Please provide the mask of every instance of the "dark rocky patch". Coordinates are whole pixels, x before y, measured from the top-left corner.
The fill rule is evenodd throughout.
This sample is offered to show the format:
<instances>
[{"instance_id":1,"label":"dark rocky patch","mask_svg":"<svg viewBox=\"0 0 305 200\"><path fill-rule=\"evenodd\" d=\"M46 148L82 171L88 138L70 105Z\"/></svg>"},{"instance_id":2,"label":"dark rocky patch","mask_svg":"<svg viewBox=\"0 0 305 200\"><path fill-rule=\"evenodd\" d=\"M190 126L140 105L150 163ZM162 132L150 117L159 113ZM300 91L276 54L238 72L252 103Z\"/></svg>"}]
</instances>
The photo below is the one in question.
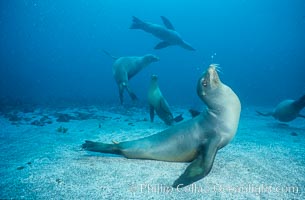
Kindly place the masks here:
<instances>
[{"instance_id":1,"label":"dark rocky patch","mask_svg":"<svg viewBox=\"0 0 305 200\"><path fill-rule=\"evenodd\" d=\"M47 116L43 116L40 120L42 123L51 124L52 122L52 120Z\"/></svg>"},{"instance_id":2,"label":"dark rocky patch","mask_svg":"<svg viewBox=\"0 0 305 200\"><path fill-rule=\"evenodd\" d=\"M18 169L16 170L22 170L26 167L22 166L20 166L16 168Z\"/></svg>"},{"instance_id":3,"label":"dark rocky patch","mask_svg":"<svg viewBox=\"0 0 305 200\"><path fill-rule=\"evenodd\" d=\"M18 122L22 120L23 119L16 114L18 113L8 113L10 114L6 114L5 117L8 118L9 121L14 122Z\"/></svg>"},{"instance_id":4,"label":"dark rocky patch","mask_svg":"<svg viewBox=\"0 0 305 200\"><path fill-rule=\"evenodd\" d=\"M69 122L69 121L74 119L74 117L70 115L61 113L58 113L57 116L57 120L55 121L60 122Z\"/></svg>"},{"instance_id":5,"label":"dark rocky patch","mask_svg":"<svg viewBox=\"0 0 305 200\"><path fill-rule=\"evenodd\" d=\"M299 135L295 132L291 132L290 135L294 136L298 136Z\"/></svg>"},{"instance_id":6,"label":"dark rocky patch","mask_svg":"<svg viewBox=\"0 0 305 200\"><path fill-rule=\"evenodd\" d=\"M31 122L31 125L38 126L44 126L45 124L39 120L33 120L35 121Z\"/></svg>"},{"instance_id":7,"label":"dark rocky patch","mask_svg":"<svg viewBox=\"0 0 305 200\"><path fill-rule=\"evenodd\" d=\"M47 116L43 116L43 117L39 119L41 120L33 120L35 121L31 122L31 125L40 126L45 126L47 124L51 124L52 122L52 120Z\"/></svg>"}]
</instances>

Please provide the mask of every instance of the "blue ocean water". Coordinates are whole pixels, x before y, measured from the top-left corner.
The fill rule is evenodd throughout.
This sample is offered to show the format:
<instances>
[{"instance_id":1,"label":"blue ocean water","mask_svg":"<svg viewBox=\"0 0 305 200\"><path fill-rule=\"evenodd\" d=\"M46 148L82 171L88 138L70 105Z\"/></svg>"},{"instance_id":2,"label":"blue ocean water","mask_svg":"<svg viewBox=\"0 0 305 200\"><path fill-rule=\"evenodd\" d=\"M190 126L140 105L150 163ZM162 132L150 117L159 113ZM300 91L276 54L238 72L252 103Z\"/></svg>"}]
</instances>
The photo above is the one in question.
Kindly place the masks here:
<instances>
[{"instance_id":1,"label":"blue ocean water","mask_svg":"<svg viewBox=\"0 0 305 200\"><path fill-rule=\"evenodd\" d=\"M0 152L0 199L202 199L287 199L305 199L305 142L305 128L304 119L300 118L288 123L280 123L273 118L257 116L256 109L264 112L271 111L277 103L285 99L297 99L305 94L305 0L267 0L145 0L75 0L13 0L0 2ZM128 159L121 157L84 151L81 147L85 140L91 140L112 143L143 138L170 128L156 116L154 123L150 123L147 99L147 92L152 74L158 74L160 88L175 116L183 113L184 121L192 119L188 108L202 109L204 105L197 95L196 86L199 77L211 63L221 64L219 75L222 82L230 86L238 96L243 106L238 131L232 142L218 153L210 174L196 183L207 191L195 191L190 187L182 193L178 191L168 191L172 184L189 164ZM152 53L161 59L149 65L130 80L130 86L140 100L133 104L128 94L124 93L124 106L120 105L118 90L112 71L113 59L105 54L104 49L114 56L140 56ZM189 51L178 46L155 50L155 46L161 40L143 31L131 29L132 15L151 23L163 25L160 15L167 17L184 40L191 44L197 51ZM242 186L244 190L238 192Z\"/></svg>"},{"instance_id":2,"label":"blue ocean water","mask_svg":"<svg viewBox=\"0 0 305 200\"><path fill-rule=\"evenodd\" d=\"M145 101L150 74L158 74L163 93L171 104L192 104L199 103L195 90L196 81L205 68L211 63L220 63L223 80L235 89L244 104L265 105L272 105L286 98L296 99L304 93L305 56L305 4L303 0L287 1L256 1L236 0L224 1L220 0L162 1L113 0L93 1L43 1L26 0L22 1L2 1L0 7L0 56L1 60L0 75L0 98L31 102L56 102L60 100L68 101L103 102L119 102L116 84L112 76L112 59L103 54L104 49L116 56L142 55L150 53L160 56L160 62L153 64L137 75L130 83L141 100ZM133 15L145 21L163 25L160 16L166 16L185 40L192 44L197 51L193 52L174 46L159 50L152 49L160 40L140 30L129 29Z\"/></svg>"}]
</instances>

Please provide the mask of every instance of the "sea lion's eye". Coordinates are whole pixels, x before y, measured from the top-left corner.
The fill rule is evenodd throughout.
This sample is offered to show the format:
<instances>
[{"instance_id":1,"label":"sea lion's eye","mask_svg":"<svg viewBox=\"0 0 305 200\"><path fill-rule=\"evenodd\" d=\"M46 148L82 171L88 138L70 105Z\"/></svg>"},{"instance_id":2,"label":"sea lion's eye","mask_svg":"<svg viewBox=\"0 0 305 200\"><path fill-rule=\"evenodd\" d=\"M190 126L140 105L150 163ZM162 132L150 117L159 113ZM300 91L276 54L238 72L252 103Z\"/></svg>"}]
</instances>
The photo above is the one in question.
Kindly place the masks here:
<instances>
[{"instance_id":1,"label":"sea lion's eye","mask_svg":"<svg viewBox=\"0 0 305 200\"><path fill-rule=\"evenodd\" d=\"M205 78L202 82L202 86L207 87L207 80Z\"/></svg>"}]
</instances>

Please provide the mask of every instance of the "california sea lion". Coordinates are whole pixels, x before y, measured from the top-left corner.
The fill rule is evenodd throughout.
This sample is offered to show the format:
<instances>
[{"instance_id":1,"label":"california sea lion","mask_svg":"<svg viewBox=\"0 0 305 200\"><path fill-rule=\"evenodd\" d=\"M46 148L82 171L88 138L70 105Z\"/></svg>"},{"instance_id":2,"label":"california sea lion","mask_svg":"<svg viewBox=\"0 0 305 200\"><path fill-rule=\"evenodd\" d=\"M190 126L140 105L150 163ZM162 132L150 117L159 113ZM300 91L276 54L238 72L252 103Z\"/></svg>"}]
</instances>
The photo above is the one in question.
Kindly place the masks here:
<instances>
[{"instance_id":1,"label":"california sea lion","mask_svg":"<svg viewBox=\"0 0 305 200\"><path fill-rule=\"evenodd\" d=\"M133 16L133 22L130 28L131 29L141 29L146 32L150 33L156 37L162 40L162 42L158 43L155 47L155 49L159 49L167 47L171 45L178 45L188 50L194 51L195 49L189 44L183 40L177 31L176 32L173 26L169 20L163 16L161 16L163 22L166 27L157 24L153 24L148 22L144 22L139 19L138 18Z\"/></svg>"},{"instance_id":2,"label":"california sea lion","mask_svg":"<svg viewBox=\"0 0 305 200\"><path fill-rule=\"evenodd\" d=\"M119 154L132 159L148 159L175 162L192 162L186 169L184 173L174 182L173 187L183 187L201 179L209 173L212 167L214 159L218 150L227 145L233 138L237 130L240 116L241 107L239 99L235 93L226 85L221 82L218 76L215 65L210 65L198 82L197 87L197 93L201 100L207 105L207 109L198 116L190 120L181 123L159 133L142 139L111 144L107 144L98 142L87 141L81 146L87 150L97 152Z\"/></svg>"},{"instance_id":3,"label":"california sea lion","mask_svg":"<svg viewBox=\"0 0 305 200\"><path fill-rule=\"evenodd\" d=\"M144 68L153 62L155 62L159 61L159 59L156 55L149 54L142 56L117 57L115 57L111 55L106 51L104 51L107 55L111 56L115 61L113 65L113 75L117 83L119 90L119 94L121 105L123 102L123 95L124 89L126 89L132 100L136 100L137 98L133 91L130 89L128 81L135 75Z\"/></svg>"},{"instance_id":4,"label":"california sea lion","mask_svg":"<svg viewBox=\"0 0 305 200\"><path fill-rule=\"evenodd\" d=\"M175 122L183 121L182 114L174 118L173 115L170 110L168 103L165 98L164 98L162 93L159 88L158 83L158 78L156 75L152 75L150 85L148 92L148 100L150 108L150 118L152 123L154 119L155 110L157 114L167 125L171 125Z\"/></svg>"},{"instance_id":5,"label":"california sea lion","mask_svg":"<svg viewBox=\"0 0 305 200\"><path fill-rule=\"evenodd\" d=\"M300 114L299 112L305 107L305 95L302 96L302 97L297 100L285 100L279 103L272 112L265 113L259 112L261 111L256 111L259 115L266 116L272 116L276 119L282 122L288 122L293 120L299 117L305 118L305 116Z\"/></svg>"}]
</instances>

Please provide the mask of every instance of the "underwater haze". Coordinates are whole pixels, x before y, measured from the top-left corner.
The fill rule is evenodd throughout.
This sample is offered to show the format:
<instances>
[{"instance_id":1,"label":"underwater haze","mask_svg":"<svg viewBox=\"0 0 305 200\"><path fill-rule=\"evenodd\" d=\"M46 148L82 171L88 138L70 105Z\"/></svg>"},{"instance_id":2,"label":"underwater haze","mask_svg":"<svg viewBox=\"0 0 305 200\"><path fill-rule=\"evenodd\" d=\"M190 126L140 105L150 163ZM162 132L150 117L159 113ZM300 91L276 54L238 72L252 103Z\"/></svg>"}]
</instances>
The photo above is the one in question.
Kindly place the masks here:
<instances>
[{"instance_id":1,"label":"underwater haze","mask_svg":"<svg viewBox=\"0 0 305 200\"><path fill-rule=\"evenodd\" d=\"M56 103L60 102L97 103L119 102L117 87L112 74L113 59L103 53L104 49L116 56L140 56L150 53L160 57L160 61L150 65L130 81L131 86L141 101L146 102L147 90L151 74L159 75L159 85L170 104L185 104L190 105L201 104L196 93L196 84L199 77L209 64L214 63L220 64L222 79L236 91L243 104L258 105L273 105L284 99L296 99L305 93L305 11L305 2L301 0L288 1L284 0L258 0L254 1L244 0L207 0L173 1L149 0L145 1L129 0L59 1L11 0L13 1L1 1L0 22L0 63L0 98L4 101L17 101L31 103ZM166 16L184 39L191 44L197 51L189 51L177 46L172 46L158 50L152 49L160 40L151 35L140 30L129 29L134 15L142 20L157 24L163 25L160 16ZM125 100L130 101L126 93Z\"/></svg>"}]
</instances>

